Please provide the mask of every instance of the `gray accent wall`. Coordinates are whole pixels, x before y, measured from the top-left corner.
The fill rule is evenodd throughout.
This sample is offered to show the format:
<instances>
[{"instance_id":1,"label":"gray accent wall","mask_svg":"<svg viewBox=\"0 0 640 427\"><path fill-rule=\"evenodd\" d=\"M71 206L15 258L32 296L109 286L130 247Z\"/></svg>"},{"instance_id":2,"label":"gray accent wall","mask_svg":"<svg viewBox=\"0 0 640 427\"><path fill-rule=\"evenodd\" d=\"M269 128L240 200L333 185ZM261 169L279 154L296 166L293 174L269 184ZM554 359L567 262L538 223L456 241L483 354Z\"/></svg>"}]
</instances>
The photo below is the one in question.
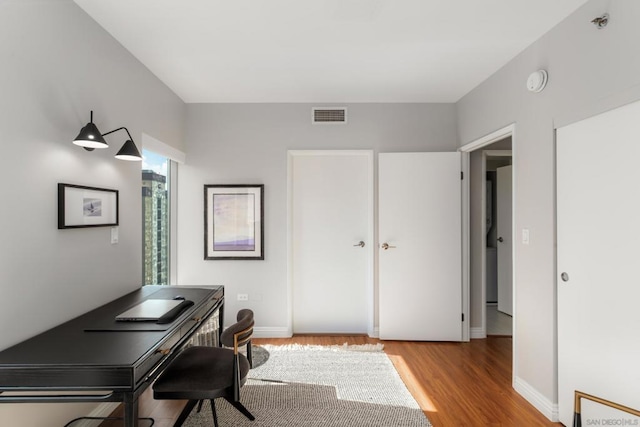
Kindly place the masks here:
<instances>
[{"instance_id":1,"label":"gray accent wall","mask_svg":"<svg viewBox=\"0 0 640 427\"><path fill-rule=\"evenodd\" d=\"M0 4L0 144L2 150L0 220L3 232L0 242L0 326L0 350L72 318L141 286L141 163L119 161L113 157L127 137L123 130L107 137L109 149L88 152L70 142L89 120L90 109L94 109L94 121L102 133L126 125L140 149L142 131L182 150L184 103L71 0L4 0ZM60 182L116 189L120 191L120 213L119 244L110 244L110 227L57 230L57 186ZM63 425L75 415L87 414L94 405L22 405L0 405L0 424L33 427Z\"/></svg>"},{"instance_id":2,"label":"gray accent wall","mask_svg":"<svg viewBox=\"0 0 640 427\"><path fill-rule=\"evenodd\" d=\"M640 36L640 2L633 0L593 0L586 4L463 98L456 105L460 145L466 144L514 122L516 128L514 142L515 233L514 240L518 241L523 228L530 229L530 245L515 243L515 348L514 369L517 390L527 393L530 401L537 397L536 406L549 416L553 414L557 400L556 272L555 197L555 150L554 129L640 99L640 56L638 52ZM526 90L525 83L528 75L539 68L549 71L549 84L543 92L535 94ZM599 30L589 21L605 12L611 13L611 20L606 28ZM611 141L602 141L604 151Z\"/></svg>"},{"instance_id":3,"label":"gray accent wall","mask_svg":"<svg viewBox=\"0 0 640 427\"><path fill-rule=\"evenodd\" d=\"M178 237L178 282L182 285L224 285L226 293L226 320L227 324L242 305L255 310L257 331L273 336L285 334L289 325L287 279L287 150L339 150L362 149L386 152L456 151L457 141L453 104L339 104L348 108L348 124L311 124L312 108L317 104L189 104L187 108L186 164L180 166L179 178ZM204 203L203 188L204 184L265 184L265 261L204 261ZM249 293L249 303L235 301L238 293ZM327 315L332 315L328 306Z\"/></svg>"}]
</instances>

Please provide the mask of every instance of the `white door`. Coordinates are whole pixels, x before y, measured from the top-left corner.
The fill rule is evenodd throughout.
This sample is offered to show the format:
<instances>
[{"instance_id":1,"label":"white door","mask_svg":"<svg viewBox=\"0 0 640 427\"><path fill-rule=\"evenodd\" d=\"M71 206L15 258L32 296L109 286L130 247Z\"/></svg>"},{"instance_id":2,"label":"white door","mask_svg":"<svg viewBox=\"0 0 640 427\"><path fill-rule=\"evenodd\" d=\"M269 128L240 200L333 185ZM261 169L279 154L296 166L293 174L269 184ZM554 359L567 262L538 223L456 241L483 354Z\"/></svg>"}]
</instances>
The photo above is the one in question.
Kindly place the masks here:
<instances>
[{"instance_id":1,"label":"white door","mask_svg":"<svg viewBox=\"0 0 640 427\"><path fill-rule=\"evenodd\" d=\"M639 195L640 171L638 164L640 157L640 103L635 103L557 130L557 241L558 341L558 383L560 422L571 426L574 404L574 391L577 390L633 408L640 409L640 304L640 281L638 272L640 231L640 199ZM607 419L618 425L640 425L640 419L587 402L582 405L582 425L595 425Z\"/></svg>"},{"instance_id":2,"label":"white door","mask_svg":"<svg viewBox=\"0 0 640 427\"><path fill-rule=\"evenodd\" d=\"M512 250L513 246L512 231L512 167L509 166L497 168L497 209L496 213L497 221L497 234L498 238L497 249L497 258L498 310L511 316L513 315L513 295L512 272Z\"/></svg>"},{"instance_id":3,"label":"white door","mask_svg":"<svg viewBox=\"0 0 640 427\"><path fill-rule=\"evenodd\" d=\"M307 152L293 151L290 155L291 211L291 269L293 300L293 333L367 333L371 315L370 308L373 302L371 279L371 260L373 252L373 201L373 154L369 151L322 152L314 151Z\"/></svg>"},{"instance_id":4,"label":"white door","mask_svg":"<svg viewBox=\"0 0 640 427\"><path fill-rule=\"evenodd\" d=\"M379 252L379 334L381 339L441 341L460 341L462 336L461 223L461 161L459 153L385 153L379 155L379 238L381 245Z\"/></svg>"}]
</instances>

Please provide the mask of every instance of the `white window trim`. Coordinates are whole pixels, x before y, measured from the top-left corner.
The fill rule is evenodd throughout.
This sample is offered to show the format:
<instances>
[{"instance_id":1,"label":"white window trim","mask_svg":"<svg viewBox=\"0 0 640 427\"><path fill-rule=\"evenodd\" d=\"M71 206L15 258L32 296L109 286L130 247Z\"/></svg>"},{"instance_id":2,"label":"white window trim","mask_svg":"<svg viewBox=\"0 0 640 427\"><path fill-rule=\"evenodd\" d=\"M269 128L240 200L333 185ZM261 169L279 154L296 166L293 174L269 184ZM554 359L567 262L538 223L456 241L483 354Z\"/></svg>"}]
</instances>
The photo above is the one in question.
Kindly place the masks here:
<instances>
[{"instance_id":1,"label":"white window trim","mask_svg":"<svg viewBox=\"0 0 640 427\"><path fill-rule=\"evenodd\" d=\"M157 154L180 163L185 163L186 159L186 154L183 152L151 136L142 132L142 138L141 138L143 150L144 149L151 151Z\"/></svg>"},{"instance_id":2,"label":"white window trim","mask_svg":"<svg viewBox=\"0 0 640 427\"><path fill-rule=\"evenodd\" d=\"M177 223L178 213L177 205L178 194L177 190L178 176L178 163L174 160L168 158L169 178L170 182L169 201L169 256L168 254L169 262L169 285L178 285L177 280L178 275L177 260L178 256L177 247Z\"/></svg>"}]
</instances>

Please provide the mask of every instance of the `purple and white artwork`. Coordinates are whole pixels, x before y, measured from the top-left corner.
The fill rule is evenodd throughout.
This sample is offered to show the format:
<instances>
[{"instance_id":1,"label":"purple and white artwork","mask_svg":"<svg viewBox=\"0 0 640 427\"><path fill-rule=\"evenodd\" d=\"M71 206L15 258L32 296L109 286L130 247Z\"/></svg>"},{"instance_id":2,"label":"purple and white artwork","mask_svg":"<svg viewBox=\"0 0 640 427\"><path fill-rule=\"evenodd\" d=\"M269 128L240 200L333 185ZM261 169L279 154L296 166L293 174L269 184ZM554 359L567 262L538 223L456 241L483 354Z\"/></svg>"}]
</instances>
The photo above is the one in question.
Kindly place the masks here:
<instances>
[{"instance_id":1,"label":"purple and white artwork","mask_svg":"<svg viewBox=\"0 0 640 427\"><path fill-rule=\"evenodd\" d=\"M213 251L255 251L256 238L255 237L255 215L256 203L254 194L215 194L213 197Z\"/></svg>"}]
</instances>

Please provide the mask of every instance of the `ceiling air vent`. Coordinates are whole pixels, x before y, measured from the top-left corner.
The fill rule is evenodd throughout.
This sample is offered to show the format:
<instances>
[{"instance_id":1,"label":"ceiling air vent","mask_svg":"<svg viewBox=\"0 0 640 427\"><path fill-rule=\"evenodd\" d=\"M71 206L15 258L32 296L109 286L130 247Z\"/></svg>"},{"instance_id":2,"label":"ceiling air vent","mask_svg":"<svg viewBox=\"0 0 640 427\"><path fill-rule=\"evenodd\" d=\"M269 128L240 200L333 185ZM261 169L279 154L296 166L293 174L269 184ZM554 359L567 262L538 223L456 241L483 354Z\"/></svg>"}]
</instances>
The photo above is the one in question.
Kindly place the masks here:
<instances>
[{"instance_id":1,"label":"ceiling air vent","mask_svg":"<svg viewBox=\"0 0 640 427\"><path fill-rule=\"evenodd\" d=\"M313 108L312 113L313 113L312 120L314 124L346 124L346 108Z\"/></svg>"}]
</instances>

